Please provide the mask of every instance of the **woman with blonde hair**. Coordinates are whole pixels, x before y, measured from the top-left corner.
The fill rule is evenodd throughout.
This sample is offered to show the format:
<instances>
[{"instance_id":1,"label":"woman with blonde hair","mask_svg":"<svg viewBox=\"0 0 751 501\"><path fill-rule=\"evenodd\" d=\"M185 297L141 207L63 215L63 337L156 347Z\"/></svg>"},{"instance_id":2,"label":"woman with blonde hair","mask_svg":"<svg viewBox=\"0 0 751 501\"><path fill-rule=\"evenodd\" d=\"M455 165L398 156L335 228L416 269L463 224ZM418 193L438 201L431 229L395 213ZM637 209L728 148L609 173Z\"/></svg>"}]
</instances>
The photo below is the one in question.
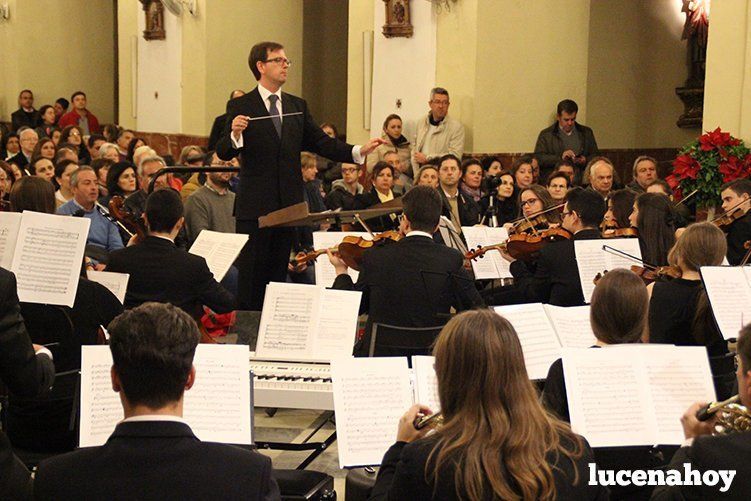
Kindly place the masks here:
<instances>
[{"instance_id":1,"label":"woman with blonde hair","mask_svg":"<svg viewBox=\"0 0 751 501\"><path fill-rule=\"evenodd\" d=\"M529 379L518 337L512 325L504 318L488 310L462 312L447 323L437 340L433 350L443 424L435 433L427 436L425 429L417 431L413 423L419 412L430 411L418 405L412 407L400 420L395 444L386 453L370 499L522 499L529 500L548 499L607 499L607 491L604 487L587 485L587 463L593 462L592 452L585 440L572 432L569 426L552 415L540 403L534 386Z\"/></svg>"}]
</instances>

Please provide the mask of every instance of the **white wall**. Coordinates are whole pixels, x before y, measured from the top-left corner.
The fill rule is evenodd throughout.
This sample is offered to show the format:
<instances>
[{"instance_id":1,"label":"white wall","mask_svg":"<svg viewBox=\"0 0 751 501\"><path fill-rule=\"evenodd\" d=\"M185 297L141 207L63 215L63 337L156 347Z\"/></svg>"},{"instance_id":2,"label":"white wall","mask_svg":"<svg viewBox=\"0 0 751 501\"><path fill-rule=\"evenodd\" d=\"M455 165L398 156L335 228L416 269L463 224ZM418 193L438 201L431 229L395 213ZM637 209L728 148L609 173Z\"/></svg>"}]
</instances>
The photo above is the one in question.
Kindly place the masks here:
<instances>
[{"instance_id":1,"label":"white wall","mask_svg":"<svg viewBox=\"0 0 751 501\"><path fill-rule=\"evenodd\" d=\"M142 35L145 25L144 16L140 12L138 18L138 51L137 56L138 66L137 89L137 122L138 130L171 133L182 133L182 22L165 8L164 21L166 33L166 40L145 40Z\"/></svg>"},{"instance_id":2,"label":"white wall","mask_svg":"<svg viewBox=\"0 0 751 501\"><path fill-rule=\"evenodd\" d=\"M385 38L382 33L382 28L385 23L385 4L379 1L374 3L374 21L373 74L372 85L370 137L380 136L385 117L392 113L402 116L405 128L404 136L411 140L416 120L425 115L428 110L429 90L435 86L436 64L436 18L431 2L422 1L410 3L411 17L414 33L411 38ZM401 99L401 107L397 109L396 100Z\"/></svg>"}]
</instances>

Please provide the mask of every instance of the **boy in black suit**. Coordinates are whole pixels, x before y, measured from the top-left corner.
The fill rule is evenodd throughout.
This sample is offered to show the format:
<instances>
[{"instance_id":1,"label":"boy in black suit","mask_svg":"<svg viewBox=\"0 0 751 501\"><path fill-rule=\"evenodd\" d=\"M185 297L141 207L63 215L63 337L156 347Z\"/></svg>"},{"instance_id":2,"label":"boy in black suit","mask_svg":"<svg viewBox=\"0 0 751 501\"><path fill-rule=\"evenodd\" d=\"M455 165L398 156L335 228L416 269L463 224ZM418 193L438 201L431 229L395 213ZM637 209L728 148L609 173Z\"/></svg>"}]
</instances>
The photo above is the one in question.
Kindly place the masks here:
<instances>
[{"instance_id":1,"label":"boy in black suit","mask_svg":"<svg viewBox=\"0 0 751 501\"><path fill-rule=\"evenodd\" d=\"M93 448L87 448L52 458L40 464L34 486L35 499L41 499L279 499L278 487L271 476L271 460L257 453L221 444L201 442L182 419L184 392L192 387L196 376L193 359L200 336L196 324L188 315L172 305L148 303L120 315L109 324L110 346L113 359L111 378L113 390L120 394L125 419L119 423L105 445Z\"/></svg>"}]
</instances>

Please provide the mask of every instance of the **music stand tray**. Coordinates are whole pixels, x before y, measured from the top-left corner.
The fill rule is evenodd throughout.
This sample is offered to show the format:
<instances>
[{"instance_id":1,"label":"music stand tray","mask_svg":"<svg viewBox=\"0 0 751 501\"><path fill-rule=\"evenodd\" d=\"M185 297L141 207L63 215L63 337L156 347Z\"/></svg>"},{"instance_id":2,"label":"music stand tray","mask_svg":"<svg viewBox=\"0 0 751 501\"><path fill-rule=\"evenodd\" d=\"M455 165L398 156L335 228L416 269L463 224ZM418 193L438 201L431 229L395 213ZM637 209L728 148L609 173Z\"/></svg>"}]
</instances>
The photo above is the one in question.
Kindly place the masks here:
<instances>
[{"instance_id":1,"label":"music stand tray","mask_svg":"<svg viewBox=\"0 0 751 501\"><path fill-rule=\"evenodd\" d=\"M402 211L402 206L400 198L366 209L345 211L341 210L309 213L308 203L303 202L281 209L259 217L259 228L276 227L316 226L326 222L334 224L344 224L357 222L357 217L367 220Z\"/></svg>"}]
</instances>

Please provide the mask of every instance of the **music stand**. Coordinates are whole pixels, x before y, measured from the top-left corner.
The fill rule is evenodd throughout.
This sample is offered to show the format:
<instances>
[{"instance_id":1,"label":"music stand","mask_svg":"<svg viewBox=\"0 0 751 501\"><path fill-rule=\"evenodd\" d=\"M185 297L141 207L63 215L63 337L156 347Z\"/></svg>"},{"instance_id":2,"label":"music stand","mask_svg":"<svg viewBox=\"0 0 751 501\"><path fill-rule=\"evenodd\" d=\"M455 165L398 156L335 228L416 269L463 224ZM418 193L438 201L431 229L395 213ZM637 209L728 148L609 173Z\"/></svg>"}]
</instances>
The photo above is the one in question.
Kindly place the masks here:
<instances>
[{"instance_id":1,"label":"music stand","mask_svg":"<svg viewBox=\"0 0 751 501\"><path fill-rule=\"evenodd\" d=\"M259 228L278 227L315 226L325 223L329 223L338 225L358 222L358 219L367 220L402 211L401 199L396 199L367 209L346 211L340 210L331 210L315 213L309 213L309 207L305 201L270 213L259 217Z\"/></svg>"}]
</instances>

